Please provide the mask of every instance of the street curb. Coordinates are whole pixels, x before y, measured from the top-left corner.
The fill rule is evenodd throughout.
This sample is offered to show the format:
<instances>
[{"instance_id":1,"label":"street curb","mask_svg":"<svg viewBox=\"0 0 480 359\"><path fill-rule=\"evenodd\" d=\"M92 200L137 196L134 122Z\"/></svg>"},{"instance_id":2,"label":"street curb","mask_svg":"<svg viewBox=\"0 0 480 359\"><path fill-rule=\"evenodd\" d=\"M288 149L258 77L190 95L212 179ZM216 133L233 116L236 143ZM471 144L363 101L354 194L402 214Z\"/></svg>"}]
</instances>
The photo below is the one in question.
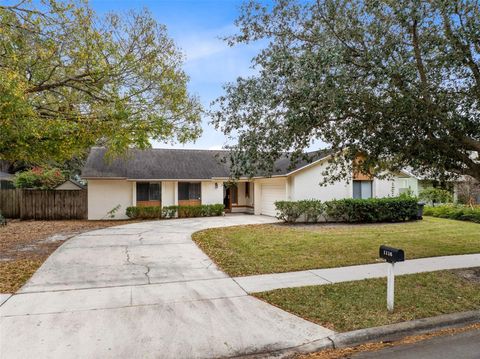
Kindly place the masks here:
<instances>
[{"instance_id":1,"label":"street curb","mask_svg":"<svg viewBox=\"0 0 480 359\"><path fill-rule=\"evenodd\" d=\"M480 310L470 311L443 315L383 326L363 329L342 333L334 334L328 337L294 347L273 351L256 354L237 356L243 358L289 358L299 354L304 354L323 350L349 347L372 342L386 342L400 339L404 337L449 328L462 326L478 322L480 322Z\"/></svg>"},{"instance_id":2,"label":"street curb","mask_svg":"<svg viewBox=\"0 0 480 359\"><path fill-rule=\"evenodd\" d=\"M433 330L437 330L480 322L480 310L472 311L449 314L428 318L416 320L383 326L358 330L349 332L336 334L329 338L334 342L334 348L342 348L361 344L374 341L388 341L397 340L403 337L428 332Z\"/></svg>"}]
</instances>

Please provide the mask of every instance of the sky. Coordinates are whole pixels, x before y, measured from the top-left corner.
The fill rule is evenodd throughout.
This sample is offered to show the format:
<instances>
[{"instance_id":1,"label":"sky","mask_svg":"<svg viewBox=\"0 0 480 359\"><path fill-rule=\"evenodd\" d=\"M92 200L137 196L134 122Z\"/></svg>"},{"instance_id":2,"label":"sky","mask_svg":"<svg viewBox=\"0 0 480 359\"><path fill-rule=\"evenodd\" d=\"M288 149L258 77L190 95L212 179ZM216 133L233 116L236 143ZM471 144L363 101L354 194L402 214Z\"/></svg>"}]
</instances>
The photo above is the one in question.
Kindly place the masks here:
<instances>
[{"instance_id":1,"label":"sky","mask_svg":"<svg viewBox=\"0 0 480 359\"><path fill-rule=\"evenodd\" d=\"M191 94L198 96L204 108L208 109L212 101L223 94L222 85L236 80L238 76L247 76L254 72L251 66L251 59L262 49L260 44L245 45L230 47L218 37L236 33L234 22L238 15L242 0L139 0L135 1L119 0L90 0L90 4L99 15L108 12L123 12L133 9L139 10L146 8L151 12L158 22L166 25L169 35L182 50L186 57L184 69L190 77L189 90ZM225 136L214 129L207 118L202 118L203 135L196 142L183 145L177 144L169 144L154 142L152 147L176 148L220 149L226 142Z\"/></svg>"}]
</instances>

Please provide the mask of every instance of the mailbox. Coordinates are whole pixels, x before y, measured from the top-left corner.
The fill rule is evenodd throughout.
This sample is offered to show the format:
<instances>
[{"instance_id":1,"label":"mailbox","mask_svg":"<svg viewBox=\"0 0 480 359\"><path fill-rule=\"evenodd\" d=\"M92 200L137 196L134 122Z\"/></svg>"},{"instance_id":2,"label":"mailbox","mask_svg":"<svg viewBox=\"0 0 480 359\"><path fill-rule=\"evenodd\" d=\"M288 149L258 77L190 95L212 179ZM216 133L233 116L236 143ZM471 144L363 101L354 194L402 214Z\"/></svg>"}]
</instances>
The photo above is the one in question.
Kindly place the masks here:
<instances>
[{"instance_id":1,"label":"mailbox","mask_svg":"<svg viewBox=\"0 0 480 359\"><path fill-rule=\"evenodd\" d=\"M390 263L401 262L405 260L404 250L382 245L381 244L379 251L379 256L384 259L388 262Z\"/></svg>"}]
</instances>

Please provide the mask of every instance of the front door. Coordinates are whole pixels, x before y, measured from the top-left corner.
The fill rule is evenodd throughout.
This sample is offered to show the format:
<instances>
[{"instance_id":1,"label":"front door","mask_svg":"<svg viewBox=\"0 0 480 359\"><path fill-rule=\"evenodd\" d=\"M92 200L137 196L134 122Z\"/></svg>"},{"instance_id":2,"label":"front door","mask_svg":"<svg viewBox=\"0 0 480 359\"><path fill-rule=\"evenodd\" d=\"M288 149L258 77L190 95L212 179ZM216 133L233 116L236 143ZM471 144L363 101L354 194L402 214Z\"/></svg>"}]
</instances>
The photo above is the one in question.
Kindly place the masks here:
<instances>
[{"instance_id":1,"label":"front door","mask_svg":"<svg viewBox=\"0 0 480 359\"><path fill-rule=\"evenodd\" d=\"M231 187L227 186L225 186L224 189L224 204L225 212L231 212Z\"/></svg>"}]
</instances>

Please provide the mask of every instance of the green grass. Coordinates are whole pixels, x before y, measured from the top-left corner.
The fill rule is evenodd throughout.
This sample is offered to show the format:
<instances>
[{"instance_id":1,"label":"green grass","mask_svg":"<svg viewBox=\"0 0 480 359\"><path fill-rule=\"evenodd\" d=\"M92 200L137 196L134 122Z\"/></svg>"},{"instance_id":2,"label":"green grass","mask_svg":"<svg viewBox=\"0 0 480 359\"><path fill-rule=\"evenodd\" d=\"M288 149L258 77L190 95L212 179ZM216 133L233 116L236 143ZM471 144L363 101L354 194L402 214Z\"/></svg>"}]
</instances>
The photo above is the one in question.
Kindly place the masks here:
<instances>
[{"instance_id":1,"label":"green grass","mask_svg":"<svg viewBox=\"0 0 480 359\"><path fill-rule=\"evenodd\" d=\"M360 281L318 286L274 290L255 294L259 298L267 302L311 321L339 332L378 326L456 312L480 309L480 283L471 282L450 271L428 273L400 276L396 277L395 309L393 313L389 314L386 309L386 279L371 279Z\"/></svg>"},{"instance_id":2,"label":"green grass","mask_svg":"<svg viewBox=\"0 0 480 359\"><path fill-rule=\"evenodd\" d=\"M298 226L276 225L262 225L242 226L211 229L195 233L192 238L217 264L221 269L233 276L293 271L317 268L323 268L373 263L378 259L378 249L381 243L404 249L407 259L457 254L480 253L480 224L428 217L422 221L388 224L354 225Z\"/></svg>"}]
</instances>

